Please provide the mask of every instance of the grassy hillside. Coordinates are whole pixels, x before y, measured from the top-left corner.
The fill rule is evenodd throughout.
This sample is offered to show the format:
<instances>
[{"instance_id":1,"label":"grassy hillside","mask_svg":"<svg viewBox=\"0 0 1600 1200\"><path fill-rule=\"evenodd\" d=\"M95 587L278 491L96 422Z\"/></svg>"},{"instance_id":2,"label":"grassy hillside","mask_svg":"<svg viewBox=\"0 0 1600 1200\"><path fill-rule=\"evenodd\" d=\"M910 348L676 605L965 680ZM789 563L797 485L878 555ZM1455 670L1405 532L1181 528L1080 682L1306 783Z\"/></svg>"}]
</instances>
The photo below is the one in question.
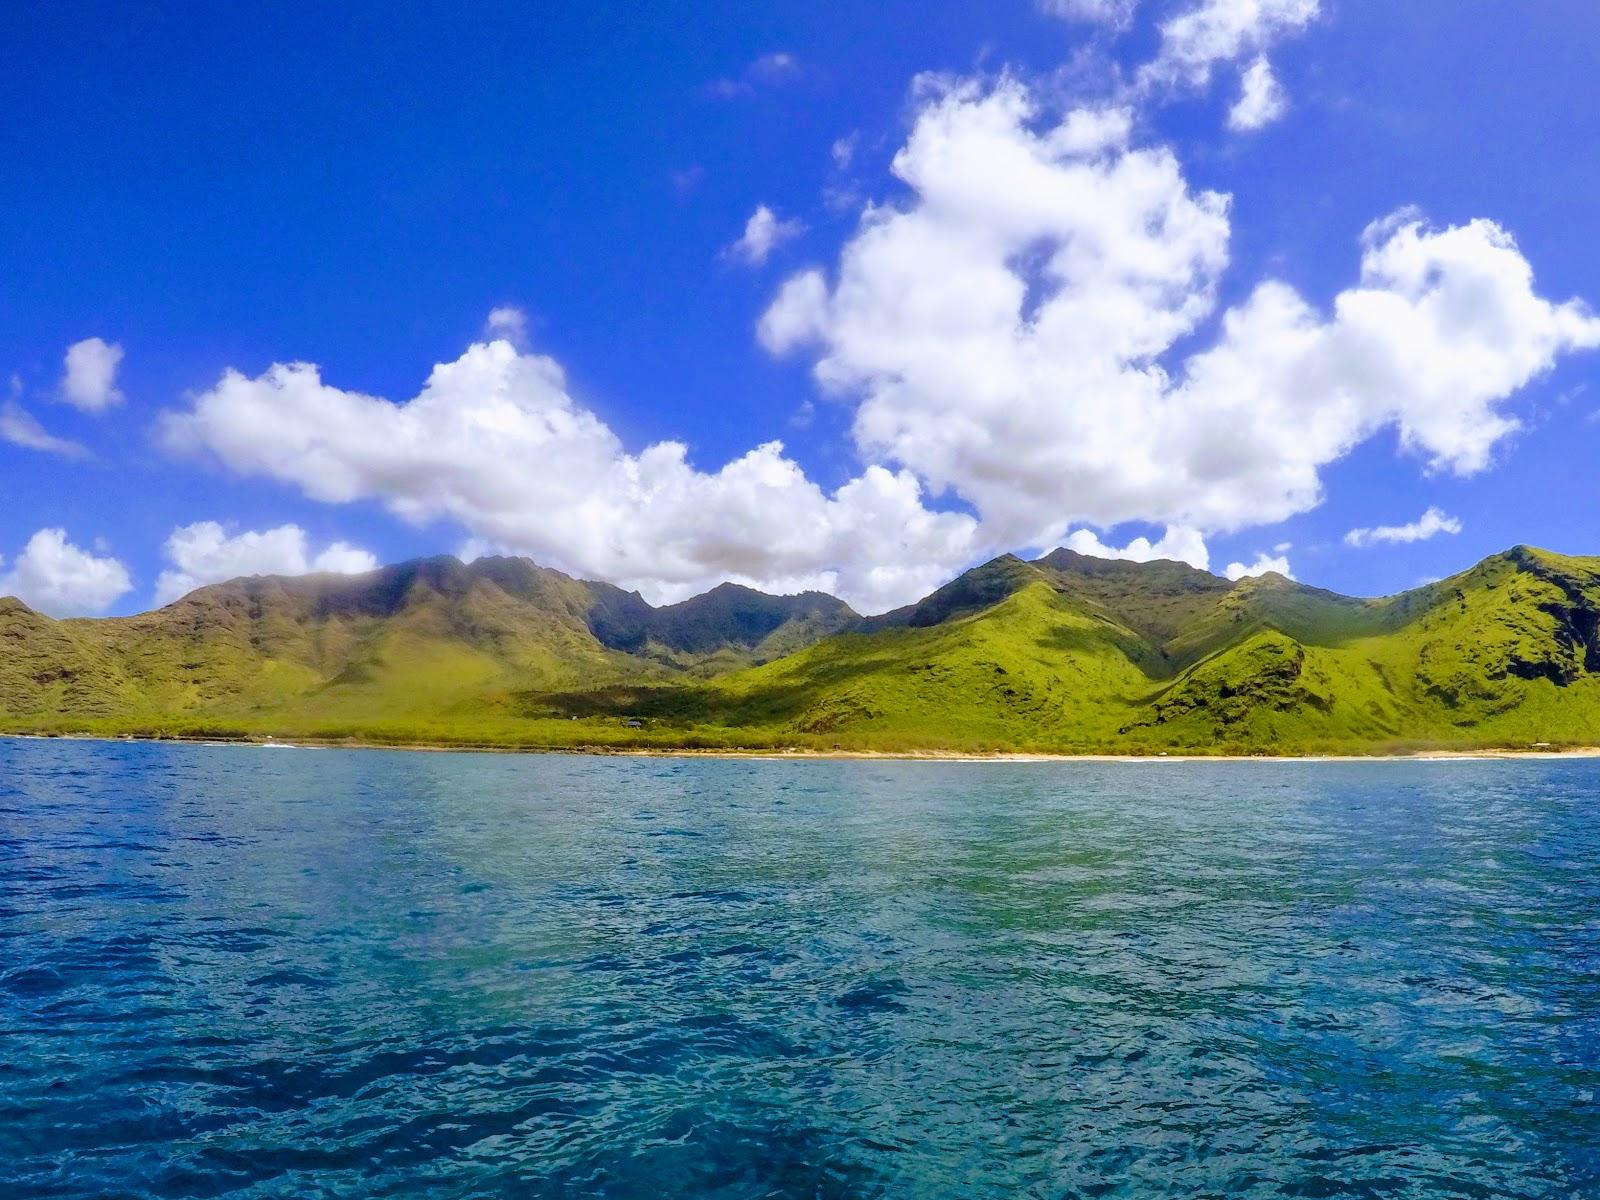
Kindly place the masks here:
<instances>
[{"instance_id":1,"label":"grassy hillside","mask_svg":"<svg viewBox=\"0 0 1600 1200\"><path fill-rule=\"evenodd\" d=\"M1111 739L1149 682L1127 652L1138 643L1132 632L1082 608L1036 579L988 608L932 625L882 628L832 638L764 666L736 672L694 687L642 687L523 697L529 716L620 716L641 720L654 733L718 739L744 734L752 743L974 749L1028 745L1085 748Z\"/></svg>"},{"instance_id":2,"label":"grassy hillside","mask_svg":"<svg viewBox=\"0 0 1600 1200\"><path fill-rule=\"evenodd\" d=\"M11 599L0 603L0 707L0 726L11 729L268 732L363 736L370 730L442 732L494 724L511 695L531 689L589 688L622 681L661 681L750 665L825 635L857 618L841 601L825 596L772 597L732 586L662 610L608 585L585 583L519 559L485 559L466 566L451 557L410 562L359 577L249 578L201 589L158 611L129 618L51 621Z\"/></svg>"},{"instance_id":3,"label":"grassy hillside","mask_svg":"<svg viewBox=\"0 0 1600 1200\"><path fill-rule=\"evenodd\" d=\"M1232 583L1180 564L1110 562L1059 550L1032 563L1007 555L972 570L911 607L864 621L831 596L774 597L730 585L659 610L609 585L585 583L518 559L423 560L357 578L249 579L204 589L156 613L116 620L49 621L12 600L0 602L0 729L227 736L294 736L530 746L666 746L1152 752L1297 752L1600 743L1600 560L1567 558L1520 546L1442 582L1386 599L1351 599L1272 575Z\"/></svg>"},{"instance_id":4,"label":"grassy hillside","mask_svg":"<svg viewBox=\"0 0 1600 1200\"><path fill-rule=\"evenodd\" d=\"M1600 562L1519 548L1427 588L1379 600L1352 599L1269 575L1232 584L1180 564L1104 562L1060 551L1030 564L1008 556L976 569L922 602L762 667L729 674L693 688L622 688L607 692L524 697L528 714L636 719L657 736L887 749L1285 753L1551 744L1600 744Z\"/></svg>"}]
</instances>

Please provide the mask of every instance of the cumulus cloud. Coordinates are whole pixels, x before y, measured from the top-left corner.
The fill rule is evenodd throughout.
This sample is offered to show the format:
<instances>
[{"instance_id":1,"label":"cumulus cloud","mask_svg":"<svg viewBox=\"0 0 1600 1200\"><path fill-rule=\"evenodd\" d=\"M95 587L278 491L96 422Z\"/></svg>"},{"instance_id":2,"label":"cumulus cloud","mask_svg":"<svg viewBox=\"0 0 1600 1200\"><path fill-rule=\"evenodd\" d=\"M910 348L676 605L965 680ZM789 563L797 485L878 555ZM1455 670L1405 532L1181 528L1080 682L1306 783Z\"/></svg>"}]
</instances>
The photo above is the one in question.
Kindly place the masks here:
<instances>
[{"instance_id":1,"label":"cumulus cloud","mask_svg":"<svg viewBox=\"0 0 1600 1200\"><path fill-rule=\"evenodd\" d=\"M288 524L263 531L247 531L230 535L220 522L203 521L174 529L164 545L164 555L172 565L160 573L155 590L155 605L165 605L204 585L250 575L302 575L310 573L358 574L373 570L379 565L373 554L343 542L334 542L319 553L311 555L306 534L298 525Z\"/></svg>"},{"instance_id":2,"label":"cumulus cloud","mask_svg":"<svg viewBox=\"0 0 1600 1200\"><path fill-rule=\"evenodd\" d=\"M1227 579L1235 581L1248 577L1255 577L1270 573L1275 573L1292 580L1294 578L1287 558L1282 555L1269 555L1264 552L1259 554L1254 562L1248 565L1241 562L1229 563L1224 572Z\"/></svg>"},{"instance_id":3,"label":"cumulus cloud","mask_svg":"<svg viewBox=\"0 0 1600 1200\"><path fill-rule=\"evenodd\" d=\"M1209 568L1209 553L1203 538L1196 530L1180 527L1167 527L1161 539L1153 543L1146 537L1136 537L1124 547L1107 546L1093 531L1081 529L1070 532L1063 543L1068 549L1094 557L1142 562L1169 560L1183 562L1204 571Z\"/></svg>"},{"instance_id":4,"label":"cumulus cloud","mask_svg":"<svg viewBox=\"0 0 1600 1200\"><path fill-rule=\"evenodd\" d=\"M46 528L34 533L9 570L0 576L0 595L13 595L35 610L56 617L91 615L104 612L133 587L127 567L113 557L94 554L72 544L62 528Z\"/></svg>"},{"instance_id":5,"label":"cumulus cloud","mask_svg":"<svg viewBox=\"0 0 1600 1200\"><path fill-rule=\"evenodd\" d=\"M755 94L759 90L780 87L797 79L801 73L801 66L796 56L786 51L777 51L760 55L746 65L738 76L716 79L705 87L705 94L716 99L731 100Z\"/></svg>"},{"instance_id":6,"label":"cumulus cloud","mask_svg":"<svg viewBox=\"0 0 1600 1200\"><path fill-rule=\"evenodd\" d=\"M1195 349L1193 338L1213 316L1230 245L1229 197L1191 188L1169 148L1133 144L1130 123L1094 109L1046 119L1023 83L1005 77L989 87L968 80L929 94L892 166L908 195L868 207L833 269L808 268L784 283L758 325L760 341L773 353L809 352L821 388L856 403L853 436L865 456L912 470L937 493L949 488L978 511L987 543L1007 547L1052 545L1075 523L1106 529L1133 520L1212 533L1274 523L1320 503L1320 470L1384 428L1397 428L1402 446L1435 471L1478 472L1519 423L1505 402L1569 351L1600 345L1600 324L1579 301L1551 302L1534 291L1532 270L1508 232L1486 219L1438 230L1411 212L1374 224L1362 238L1359 279L1322 313L1282 281L1265 280Z\"/></svg>"},{"instance_id":7,"label":"cumulus cloud","mask_svg":"<svg viewBox=\"0 0 1600 1200\"><path fill-rule=\"evenodd\" d=\"M927 593L974 554L975 523L969 515L929 511L915 475L874 466L830 493L809 479L778 442L769 442L709 473L691 466L684 444L664 441L631 455L604 422L570 398L560 365L499 340L472 345L458 360L436 366L418 397L399 403L330 386L312 364L278 364L255 378L231 370L183 411L163 415L162 440L175 452L206 455L235 472L282 480L317 500L338 503L377 498L406 521L421 524L443 518L458 524L482 545L521 553L581 575L637 588L656 601L679 599L727 579L780 592L816 588L835 592L866 610L885 609Z\"/></svg>"},{"instance_id":8,"label":"cumulus cloud","mask_svg":"<svg viewBox=\"0 0 1600 1200\"><path fill-rule=\"evenodd\" d=\"M1199 0L1160 25L1160 44L1156 57L1140 71L1141 81L1148 85L1164 84L1205 87L1217 65L1256 56L1284 37L1301 31L1320 15L1320 0Z\"/></svg>"},{"instance_id":9,"label":"cumulus cloud","mask_svg":"<svg viewBox=\"0 0 1600 1200\"><path fill-rule=\"evenodd\" d=\"M1508 232L1487 219L1437 230L1409 211L1371 225L1364 235L1359 284L1337 295L1331 316L1321 317L1285 284L1263 283L1245 304L1225 317L1223 338L1215 349L1191 360L1184 389L1194 397L1220 387L1243 388L1285 420L1305 419L1307 435L1297 455L1291 445L1280 448L1286 471L1275 472L1286 493L1315 490L1314 471L1381 427L1397 426L1403 447L1423 457L1431 470L1469 474L1485 469L1497 444L1521 426L1503 403L1568 352L1600 346L1600 322L1578 301L1552 303L1535 292L1532 269ZM1233 405L1224 410L1235 419L1246 418L1249 410Z\"/></svg>"},{"instance_id":10,"label":"cumulus cloud","mask_svg":"<svg viewBox=\"0 0 1600 1200\"><path fill-rule=\"evenodd\" d=\"M1461 532L1462 522L1434 506L1430 506L1416 521L1401 525L1351 529L1344 537L1345 544L1352 547L1361 547L1379 543L1406 544L1430 539L1441 534L1455 535Z\"/></svg>"},{"instance_id":11,"label":"cumulus cloud","mask_svg":"<svg viewBox=\"0 0 1600 1200\"><path fill-rule=\"evenodd\" d=\"M1236 131L1247 132L1258 130L1280 119L1287 110L1287 98L1265 56L1256 59L1242 74L1240 96L1228 114L1228 126Z\"/></svg>"},{"instance_id":12,"label":"cumulus cloud","mask_svg":"<svg viewBox=\"0 0 1600 1200\"><path fill-rule=\"evenodd\" d=\"M740 238L725 249L725 254L752 267L763 265L778 246L804 233L807 226L798 219L780 219L770 207L764 204L758 207L747 222Z\"/></svg>"},{"instance_id":13,"label":"cumulus cloud","mask_svg":"<svg viewBox=\"0 0 1600 1200\"><path fill-rule=\"evenodd\" d=\"M87 456L87 450L78 443L49 433L31 413L15 400L11 399L0 403L0 440L28 449L74 458Z\"/></svg>"},{"instance_id":14,"label":"cumulus cloud","mask_svg":"<svg viewBox=\"0 0 1600 1200\"><path fill-rule=\"evenodd\" d=\"M123 395L116 385L116 376L125 353L119 344L109 343L98 337L91 337L71 345L65 353L63 374L60 385L60 395L63 400L85 412L99 413L122 402Z\"/></svg>"}]
</instances>

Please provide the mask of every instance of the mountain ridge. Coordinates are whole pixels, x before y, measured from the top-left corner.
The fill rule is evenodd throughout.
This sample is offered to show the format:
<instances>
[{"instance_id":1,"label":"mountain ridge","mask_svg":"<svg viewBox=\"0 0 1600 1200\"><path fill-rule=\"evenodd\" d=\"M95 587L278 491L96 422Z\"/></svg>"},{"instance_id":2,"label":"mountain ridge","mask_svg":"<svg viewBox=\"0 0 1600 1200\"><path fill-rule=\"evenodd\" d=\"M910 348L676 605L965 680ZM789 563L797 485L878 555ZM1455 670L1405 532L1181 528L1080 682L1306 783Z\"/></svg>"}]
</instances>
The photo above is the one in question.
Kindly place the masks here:
<instances>
[{"instance_id":1,"label":"mountain ridge","mask_svg":"<svg viewBox=\"0 0 1600 1200\"><path fill-rule=\"evenodd\" d=\"M611 584L583 581L523 558L420 558L356 576L247 577L202 587L160 609L128 617L49 619L12 598L0 599L0 730L235 737L269 736L511 746L795 746L816 748L1107 751L1183 749L1255 752L1600 742L1600 559L1566 557L1520 544L1439 582L1380 598L1347 597L1272 574L1231 582L1179 562L1103 560L1059 548L1032 561L1005 554L971 568L910 606L867 618L820 591L775 597L732 582L662 607Z\"/></svg>"}]
</instances>

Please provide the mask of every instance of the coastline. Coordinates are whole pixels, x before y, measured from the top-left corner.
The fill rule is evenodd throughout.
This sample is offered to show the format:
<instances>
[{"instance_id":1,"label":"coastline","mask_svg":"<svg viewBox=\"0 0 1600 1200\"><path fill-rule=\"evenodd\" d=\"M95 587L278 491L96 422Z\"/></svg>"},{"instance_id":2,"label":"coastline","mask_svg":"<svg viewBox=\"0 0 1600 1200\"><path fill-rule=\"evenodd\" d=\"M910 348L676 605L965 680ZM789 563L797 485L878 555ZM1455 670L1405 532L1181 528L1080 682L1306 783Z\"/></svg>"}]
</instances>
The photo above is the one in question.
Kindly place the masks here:
<instances>
[{"instance_id":1,"label":"coastline","mask_svg":"<svg viewBox=\"0 0 1600 1200\"><path fill-rule=\"evenodd\" d=\"M791 748L773 750L595 745L545 746L374 741L356 738L244 737L231 739L176 735L157 737L70 732L56 733L0 731L0 740L124 742L210 746L220 748L385 750L410 753L479 753L608 757L805 761L853 761L975 763L1105 763L1150 764L1224 762L1417 762L1600 758L1600 746L1554 747L1429 748L1403 752L1287 753L1223 753L1159 752L1152 754L1092 752L1077 753L1013 752L982 753L932 750L897 751Z\"/></svg>"}]
</instances>

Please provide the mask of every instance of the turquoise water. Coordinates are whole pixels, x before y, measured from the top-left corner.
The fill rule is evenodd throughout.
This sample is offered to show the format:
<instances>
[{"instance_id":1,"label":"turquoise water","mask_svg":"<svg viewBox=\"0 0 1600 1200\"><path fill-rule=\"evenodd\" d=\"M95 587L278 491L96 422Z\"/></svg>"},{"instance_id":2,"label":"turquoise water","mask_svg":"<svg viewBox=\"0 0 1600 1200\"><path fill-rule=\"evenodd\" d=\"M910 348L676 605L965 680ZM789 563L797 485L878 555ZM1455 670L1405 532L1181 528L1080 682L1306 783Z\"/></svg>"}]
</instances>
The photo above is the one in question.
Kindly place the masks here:
<instances>
[{"instance_id":1,"label":"turquoise water","mask_svg":"<svg viewBox=\"0 0 1600 1200\"><path fill-rule=\"evenodd\" d=\"M0 740L0 1196L1052 1197L1489 1196L1600 1196L1600 762L993 764L627 760Z\"/></svg>"}]
</instances>

